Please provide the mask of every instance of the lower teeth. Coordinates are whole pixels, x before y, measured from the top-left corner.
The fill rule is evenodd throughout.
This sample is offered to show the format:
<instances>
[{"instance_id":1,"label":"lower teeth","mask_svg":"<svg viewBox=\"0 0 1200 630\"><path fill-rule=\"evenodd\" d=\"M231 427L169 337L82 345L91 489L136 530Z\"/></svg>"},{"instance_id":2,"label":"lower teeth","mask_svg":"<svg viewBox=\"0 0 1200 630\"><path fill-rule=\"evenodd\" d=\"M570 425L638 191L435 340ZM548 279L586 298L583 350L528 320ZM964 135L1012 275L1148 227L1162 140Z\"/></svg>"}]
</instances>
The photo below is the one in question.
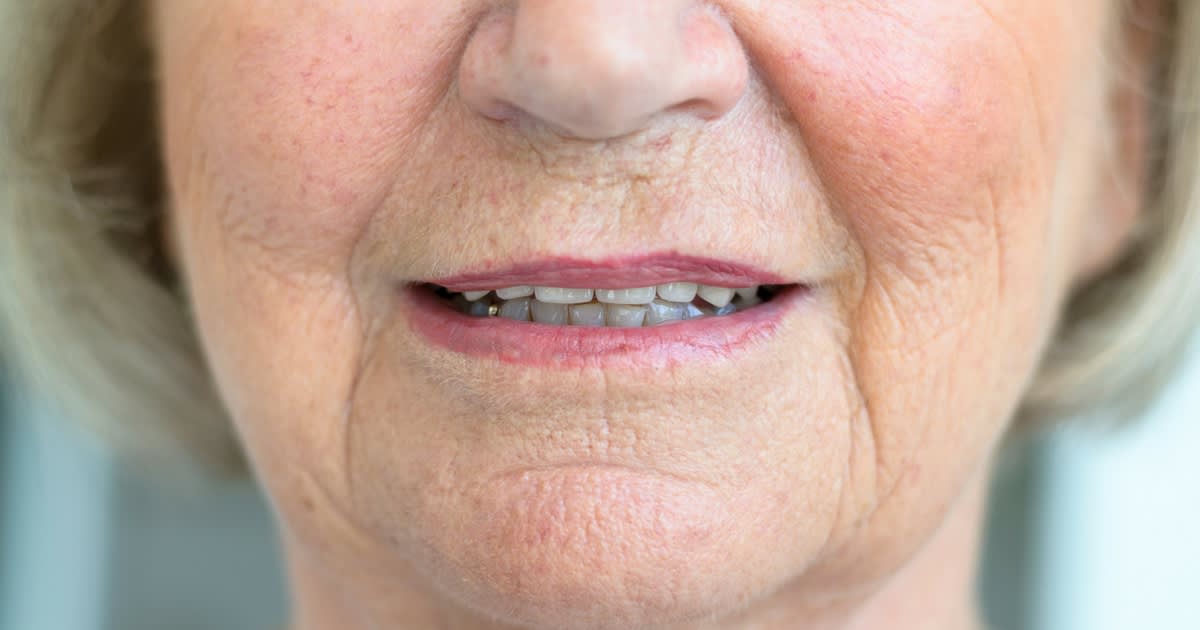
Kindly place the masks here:
<instances>
[{"instance_id":1,"label":"lower teeth","mask_svg":"<svg viewBox=\"0 0 1200 630\"><path fill-rule=\"evenodd\" d=\"M553 325L632 328L664 325L698 318L726 316L761 304L764 300L759 295L739 293L732 301L719 308L698 298L690 302L675 302L657 299L646 305L629 305L607 304L594 301L571 305L542 302L531 296L507 300L499 299L493 293L476 300L469 300L462 293L452 294L439 288L438 293L451 299L452 304L461 312L474 317L485 318L491 317ZM770 298L769 290L765 297Z\"/></svg>"}]
</instances>

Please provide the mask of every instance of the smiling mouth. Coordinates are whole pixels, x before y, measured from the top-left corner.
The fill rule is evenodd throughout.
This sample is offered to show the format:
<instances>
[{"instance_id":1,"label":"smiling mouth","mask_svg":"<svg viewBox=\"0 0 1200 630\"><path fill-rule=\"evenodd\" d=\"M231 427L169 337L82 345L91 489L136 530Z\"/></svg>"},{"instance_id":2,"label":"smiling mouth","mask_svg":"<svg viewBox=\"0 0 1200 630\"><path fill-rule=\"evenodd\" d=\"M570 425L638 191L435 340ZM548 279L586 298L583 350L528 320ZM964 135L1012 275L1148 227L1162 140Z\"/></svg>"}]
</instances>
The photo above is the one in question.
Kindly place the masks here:
<instances>
[{"instance_id":1,"label":"smiling mouth","mask_svg":"<svg viewBox=\"0 0 1200 630\"><path fill-rule=\"evenodd\" d=\"M496 318L556 326L635 328L660 326L689 320L725 316L755 308L770 301L788 286L784 285L760 285L738 288L724 287L687 282L670 282L654 286L620 289L588 289L522 285L492 289L456 292L435 284L425 284L424 288L461 313L478 318Z\"/></svg>"},{"instance_id":2,"label":"smiling mouth","mask_svg":"<svg viewBox=\"0 0 1200 630\"><path fill-rule=\"evenodd\" d=\"M401 312L416 333L434 345L457 353L537 366L599 365L659 367L683 361L730 358L735 350L772 339L786 316L814 300L816 285L792 281L775 273L733 262L666 252L639 256L604 259L547 258L523 264L418 280L399 286Z\"/></svg>"}]
</instances>

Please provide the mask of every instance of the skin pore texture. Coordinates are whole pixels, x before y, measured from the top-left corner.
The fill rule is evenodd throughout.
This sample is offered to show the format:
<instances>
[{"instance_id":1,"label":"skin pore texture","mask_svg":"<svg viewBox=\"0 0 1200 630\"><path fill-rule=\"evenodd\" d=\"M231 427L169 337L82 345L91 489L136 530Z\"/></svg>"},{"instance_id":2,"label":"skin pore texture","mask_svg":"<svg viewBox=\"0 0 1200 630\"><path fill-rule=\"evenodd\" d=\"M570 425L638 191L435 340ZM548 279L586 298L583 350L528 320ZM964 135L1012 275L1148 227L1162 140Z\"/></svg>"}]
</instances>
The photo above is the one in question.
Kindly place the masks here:
<instances>
[{"instance_id":1,"label":"skin pore texture","mask_svg":"<svg viewBox=\"0 0 1200 630\"><path fill-rule=\"evenodd\" d=\"M394 0L178 0L154 6L171 228L200 334L218 388L279 518L294 593L294 630L406 628L960 630L977 627L973 581L985 491L995 450L1045 348L1069 287L1116 255L1129 232L1135 211L1112 159L1138 115L1120 108L1102 56L1117 21L1115 5L1083 0L719 0ZM763 338L719 352L637 358L574 357L560 365L510 364L433 345L411 325L407 284L564 257L608 262L662 252L737 262L810 287Z\"/></svg>"}]
</instances>

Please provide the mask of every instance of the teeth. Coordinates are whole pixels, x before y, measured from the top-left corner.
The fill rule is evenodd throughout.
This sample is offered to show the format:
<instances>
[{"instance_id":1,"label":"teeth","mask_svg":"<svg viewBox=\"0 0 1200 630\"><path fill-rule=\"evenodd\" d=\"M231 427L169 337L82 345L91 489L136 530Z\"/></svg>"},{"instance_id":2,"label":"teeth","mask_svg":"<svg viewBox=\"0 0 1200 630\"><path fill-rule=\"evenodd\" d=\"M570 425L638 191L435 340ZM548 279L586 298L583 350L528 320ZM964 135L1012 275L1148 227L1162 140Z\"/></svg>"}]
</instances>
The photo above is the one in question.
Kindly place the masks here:
<instances>
[{"instance_id":1,"label":"teeth","mask_svg":"<svg viewBox=\"0 0 1200 630\"><path fill-rule=\"evenodd\" d=\"M734 289L703 285L699 287L697 294L700 298L718 308L722 307L730 303L735 294Z\"/></svg>"},{"instance_id":2,"label":"teeth","mask_svg":"<svg viewBox=\"0 0 1200 630\"><path fill-rule=\"evenodd\" d=\"M699 286L695 283L679 282L663 284L657 287L658 296L663 300L684 303L691 302L695 297Z\"/></svg>"},{"instance_id":3,"label":"teeth","mask_svg":"<svg viewBox=\"0 0 1200 630\"><path fill-rule=\"evenodd\" d=\"M648 307L644 325L648 326L652 326L664 323L683 320L687 318L687 305L679 303L660 300L654 300Z\"/></svg>"},{"instance_id":4,"label":"teeth","mask_svg":"<svg viewBox=\"0 0 1200 630\"><path fill-rule=\"evenodd\" d=\"M631 305L641 305L648 304L655 299L656 289L655 287L614 290L606 289L596 290L596 298L599 302L608 304Z\"/></svg>"},{"instance_id":5,"label":"teeth","mask_svg":"<svg viewBox=\"0 0 1200 630\"><path fill-rule=\"evenodd\" d=\"M528 297L534 295L534 290L532 286L517 286L512 287L497 289L496 294L499 299L506 300Z\"/></svg>"},{"instance_id":6,"label":"teeth","mask_svg":"<svg viewBox=\"0 0 1200 630\"><path fill-rule=\"evenodd\" d=\"M731 303L721 307L714 310L713 314L717 316L722 316L729 315L734 313L739 309L733 304Z\"/></svg>"},{"instance_id":7,"label":"teeth","mask_svg":"<svg viewBox=\"0 0 1200 630\"><path fill-rule=\"evenodd\" d=\"M583 304L592 301L594 293L592 289L579 289L544 287L534 287L534 295L538 301L554 304L561 304L565 305L578 304Z\"/></svg>"},{"instance_id":8,"label":"teeth","mask_svg":"<svg viewBox=\"0 0 1200 630\"><path fill-rule=\"evenodd\" d=\"M506 301L500 308L499 316L504 318L521 321L529 321L531 316L531 302L533 301L528 298L523 298Z\"/></svg>"},{"instance_id":9,"label":"teeth","mask_svg":"<svg viewBox=\"0 0 1200 630\"><path fill-rule=\"evenodd\" d=\"M568 306L564 304L556 304L540 301L542 300L533 300L531 303L531 313L533 321L544 324L565 325L568 323Z\"/></svg>"},{"instance_id":10,"label":"teeth","mask_svg":"<svg viewBox=\"0 0 1200 630\"><path fill-rule=\"evenodd\" d=\"M761 304L763 300L756 295L746 298L741 298L738 303L738 307L743 309L752 307Z\"/></svg>"},{"instance_id":11,"label":"teeth","mask_svg":"<svg viewBox=\"0 0 1200 630\"><path fill-rule=\"evenodd\" d=\"M480 301L470 301L467 306L467 313L474 317L488 317L490 313L490 309L491 305L488 303Z\"/></svg>"},{"instance_id":12,"label":"teeth","mask_svg":"<svg viewBox=\"0 0 1200 630\"><path fill-rule=\"evenodd\" d=\"M684 282L674 282L652 287L621 289L592 289L516 286L494 289L495 297L489 297L493 291L471 291L448 295L458 310L474 317L498 317L511 320L565 326L636 328L669 324L697 318L729 315L760 304L773 295L773 287L761 287L727 288Z\"/></svg>"},{"instance_id":13,"label":"teeth","mask_svg":"<svg viewBox=\"0 0 1200 630\"><path fill-rule=\"evenodd\" d=\"M605 306L597 303L588 303L586 304L573 305L569 307L569 320L571 325L576 326L583 326L602 327L606 325Z\"/></svg>"},{"instance_id":14,"label":"teeth","mask_svg":"<svg viewBox=\"0 0 1200 630\"><path fill-rule=\"evenodd\" d=\"M615 304L609 304L607 307L607 325L611 327L642 327L647 314L647 308L642 306Z\"/></svg>"}]
</instances>

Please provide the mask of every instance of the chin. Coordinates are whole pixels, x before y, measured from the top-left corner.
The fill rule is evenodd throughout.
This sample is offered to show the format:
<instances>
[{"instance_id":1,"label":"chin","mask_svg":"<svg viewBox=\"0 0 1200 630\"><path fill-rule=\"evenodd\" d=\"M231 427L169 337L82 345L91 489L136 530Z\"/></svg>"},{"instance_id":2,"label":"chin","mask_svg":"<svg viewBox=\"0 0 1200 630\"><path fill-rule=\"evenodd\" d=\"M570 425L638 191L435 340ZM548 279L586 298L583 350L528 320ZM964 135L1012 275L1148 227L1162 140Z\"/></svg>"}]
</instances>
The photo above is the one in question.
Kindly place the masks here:
<instances>
[{"instance_id":1,"label":"chin","mask_svg":"<svg viewBox=\"0 0 1200 630\"><path fill-rule=\"evenodd\" d=\"M598 465L520 471L428 508L420 563L433 574L442 593L485 618L525 628L628 629L666 627L728 616L779 587L803 550L771 543L785 540L775 524L779 522L745 489L715 487L655 473ZM458 512L454 504L471 507Z\"/></svg>"}]
</instances>

